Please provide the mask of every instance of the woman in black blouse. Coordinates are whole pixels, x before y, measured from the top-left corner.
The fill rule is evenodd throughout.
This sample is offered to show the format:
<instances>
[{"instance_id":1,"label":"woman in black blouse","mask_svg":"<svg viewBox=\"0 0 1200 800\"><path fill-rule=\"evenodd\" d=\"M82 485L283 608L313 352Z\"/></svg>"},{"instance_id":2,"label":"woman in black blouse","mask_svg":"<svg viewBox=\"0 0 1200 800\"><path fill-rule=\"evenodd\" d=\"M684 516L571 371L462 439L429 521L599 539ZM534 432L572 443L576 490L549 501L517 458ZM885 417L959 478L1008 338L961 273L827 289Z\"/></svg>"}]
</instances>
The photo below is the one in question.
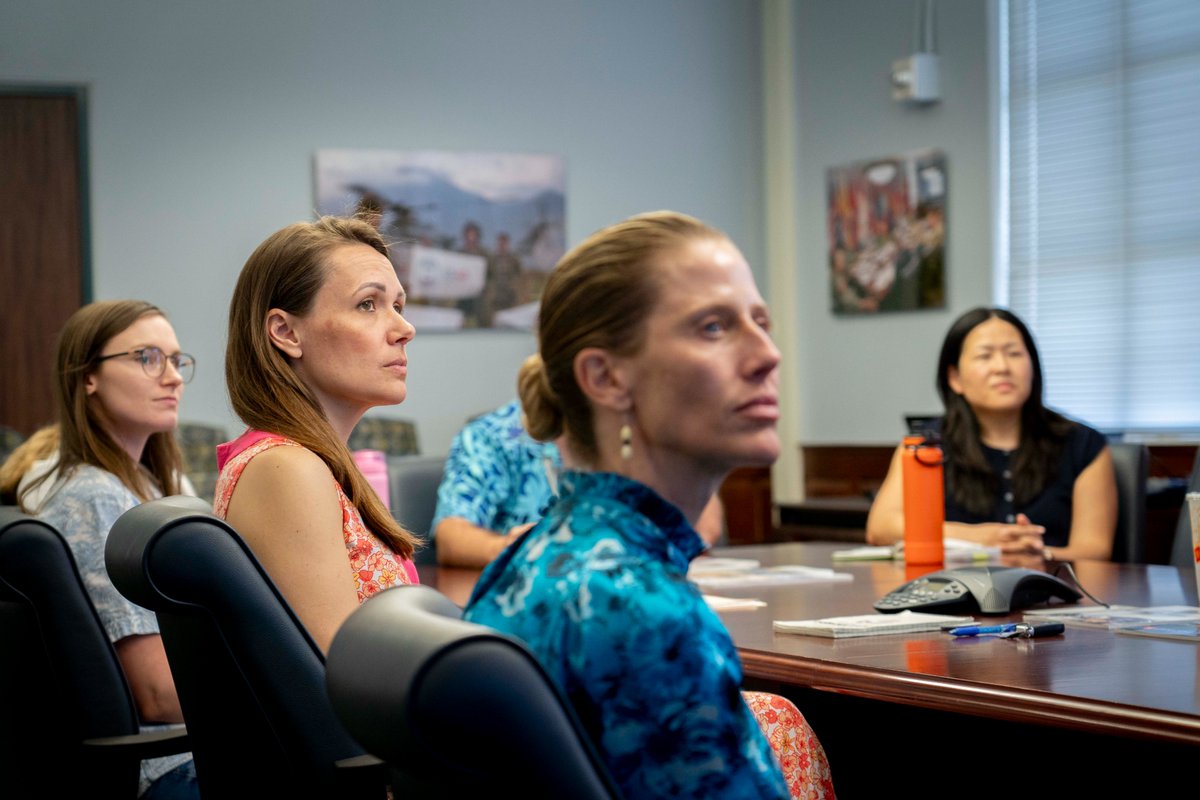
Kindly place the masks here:
<instances>
[{"instance_id":1,"label":"woman in black blouse","mask_svg":"<svg viewBox=\"0 0 1200 800\"><path fill-rule=\"evenodd\" d=\"M1042 403L1043 379L1039 357L1031 335L1022 321L1006 309L975 308L954 321L944 341L938 367L937 386L945 408L940 434L947 461L945 468L945 535L998 546L1006 553L1032 553L1060 559L1110 559L1117 514L1116 486L1110 451L1101 433L1046 408ZM868 518L867 537L873 543L891 543L904 537L901 449L897 450Z\"/></svg>"}]
</instances>

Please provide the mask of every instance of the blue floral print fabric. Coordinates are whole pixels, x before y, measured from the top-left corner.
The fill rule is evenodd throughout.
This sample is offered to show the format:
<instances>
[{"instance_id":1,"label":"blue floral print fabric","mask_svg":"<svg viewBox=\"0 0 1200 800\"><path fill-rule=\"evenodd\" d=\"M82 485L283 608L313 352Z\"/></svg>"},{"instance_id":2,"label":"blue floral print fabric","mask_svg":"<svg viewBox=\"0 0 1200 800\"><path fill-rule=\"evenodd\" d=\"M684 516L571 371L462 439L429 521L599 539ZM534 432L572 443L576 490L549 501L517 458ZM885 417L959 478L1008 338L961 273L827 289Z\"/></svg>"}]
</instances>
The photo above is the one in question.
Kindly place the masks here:
<instances>
[{"instance_id":1,"label":"blue floral print fabric","mask_svg":"<svg viewBox=\"0 0 1200 800\"><path fill-rule=\"evenodd\" d=\"M540 519L554 496L550 473L556 474L561 468L561 456L553 442L543 443L531 438L522 425L520 404L515 400L468 423L455 438L448 456L431 530L435 531L439 522L448 517L460 517L477 526L503 534L512 527Z\"/></svg>"},{"instance_id":2,"label":"blue floral print fabric","mask_svg":"<svg viewBox=\"0 0 1200 800\"><path fill-rule=\"evenodd\" d=\"M465 618L522 638L567 694L626 798L786 798L789 792L770 747L740 693L742 674L739 658L726 629L685 575L690 561L704 549L704 543L679 510L645 486L615 474L567 472L561 478L558 500L543 519L484 570L466 609Z\"/></svg>"}]
</instances>

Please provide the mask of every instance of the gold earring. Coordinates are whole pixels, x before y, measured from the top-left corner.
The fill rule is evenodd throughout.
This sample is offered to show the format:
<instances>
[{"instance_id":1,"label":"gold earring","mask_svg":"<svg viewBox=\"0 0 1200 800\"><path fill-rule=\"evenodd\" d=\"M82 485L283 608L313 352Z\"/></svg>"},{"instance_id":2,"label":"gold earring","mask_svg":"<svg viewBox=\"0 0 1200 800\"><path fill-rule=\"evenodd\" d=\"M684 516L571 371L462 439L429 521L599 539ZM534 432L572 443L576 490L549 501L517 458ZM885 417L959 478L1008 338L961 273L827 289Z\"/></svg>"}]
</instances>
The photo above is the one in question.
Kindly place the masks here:
<instances>
[{"instance_id":1,"label":"gold earring","mask_svg":"<svg viewBox=\"0 0 1200 800\"><path fill-rule=\"evenodd\" d=\"M630 424L623 424L620 429L619 433L621 443L620 452L622 460L629 461L632 457L633 453L632 438L632 430Z\"/></svg>"}]
</instances>

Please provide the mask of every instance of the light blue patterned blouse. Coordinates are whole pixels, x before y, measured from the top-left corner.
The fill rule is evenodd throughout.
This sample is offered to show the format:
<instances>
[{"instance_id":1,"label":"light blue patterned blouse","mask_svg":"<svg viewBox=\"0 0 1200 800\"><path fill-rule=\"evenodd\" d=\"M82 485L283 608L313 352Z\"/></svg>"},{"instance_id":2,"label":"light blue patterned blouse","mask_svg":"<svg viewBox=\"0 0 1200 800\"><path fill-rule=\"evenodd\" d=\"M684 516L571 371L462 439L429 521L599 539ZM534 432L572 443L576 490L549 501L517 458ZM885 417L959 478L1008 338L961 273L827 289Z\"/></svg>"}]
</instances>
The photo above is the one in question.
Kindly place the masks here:
<instances>
[{"instance_id":1,"label":"light blue patterned blouse","mask_svg":"<svg viewBox=\"0 0 1200 800\"><path fill-rule=\"evenodd\" d=\"M561 457L555 444L535 441L522 427L520 402L514 401L468 423L455 438L448 456L431 530L435 531L439 522L448 517L460 517L477 526L499 533L505 533L512 527L540 519L555 495L550 473L556 476L561 469Z\"/></svg>"},{"instance_id":2,"label":"light blue patterned blouse","mask_svg":"<svg viewBox=\"0 0 1200 800\"><path fill-rule=\"evenodd\" d=\"M690 562L705 546L678 509L641 484L610 473L565 472L561 478L559 497L544 519L485 569L466 608L465 618L522 638L567 694L626 798L786 798L789 791L769 745L741 696L742 673L739 658L726 629L685 575Z\"/></svg>"},{"instance_id":3,"label":"light blue patterned blouse","mask_svg":"<svg viewBox=\"0 0 1200 800\"><path fill-rule=\"evenodd\" d=\"M60 532L68 543L86 589L109 638L114 644L127 636L159 634L159 627L154 613L129 601L113 585L107 573L104 556L106 540L113 523L126 511L140 504L140 500L114 475L93 465L81 464L74 468L65 480L54 473L40 486L49 488L39 493L38 506L30 510ZM139 794L143 794L153 781L191 759L190 753L186 753L142 761ZM36 463L22 481L22 487L44 473L52 473L56 457ZM157 730L167 726L143 725L143 730Z\"/></svg>"}]
</instances>

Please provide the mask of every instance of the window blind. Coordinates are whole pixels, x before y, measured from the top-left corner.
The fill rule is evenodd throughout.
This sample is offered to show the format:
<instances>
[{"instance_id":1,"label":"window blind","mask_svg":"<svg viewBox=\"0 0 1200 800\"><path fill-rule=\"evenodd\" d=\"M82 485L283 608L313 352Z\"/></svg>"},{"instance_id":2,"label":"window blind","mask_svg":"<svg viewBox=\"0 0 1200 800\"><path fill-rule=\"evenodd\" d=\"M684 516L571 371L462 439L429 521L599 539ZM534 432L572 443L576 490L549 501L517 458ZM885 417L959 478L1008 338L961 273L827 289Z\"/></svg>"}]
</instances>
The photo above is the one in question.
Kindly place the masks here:
<instances>
[{"instance_id":1,"label":"window blind","mask_svg":"<svg viewBox=\"0 0 1200 800\"><path fill-rule=\"evenodd\" d=\"M1000 0L999 7L999 201L996 299L1022 317L1034 332L1042 358L1048 404L1105 431L1200 431L1200 1L1186 0Z\"/></svg>"}]
</instances>

